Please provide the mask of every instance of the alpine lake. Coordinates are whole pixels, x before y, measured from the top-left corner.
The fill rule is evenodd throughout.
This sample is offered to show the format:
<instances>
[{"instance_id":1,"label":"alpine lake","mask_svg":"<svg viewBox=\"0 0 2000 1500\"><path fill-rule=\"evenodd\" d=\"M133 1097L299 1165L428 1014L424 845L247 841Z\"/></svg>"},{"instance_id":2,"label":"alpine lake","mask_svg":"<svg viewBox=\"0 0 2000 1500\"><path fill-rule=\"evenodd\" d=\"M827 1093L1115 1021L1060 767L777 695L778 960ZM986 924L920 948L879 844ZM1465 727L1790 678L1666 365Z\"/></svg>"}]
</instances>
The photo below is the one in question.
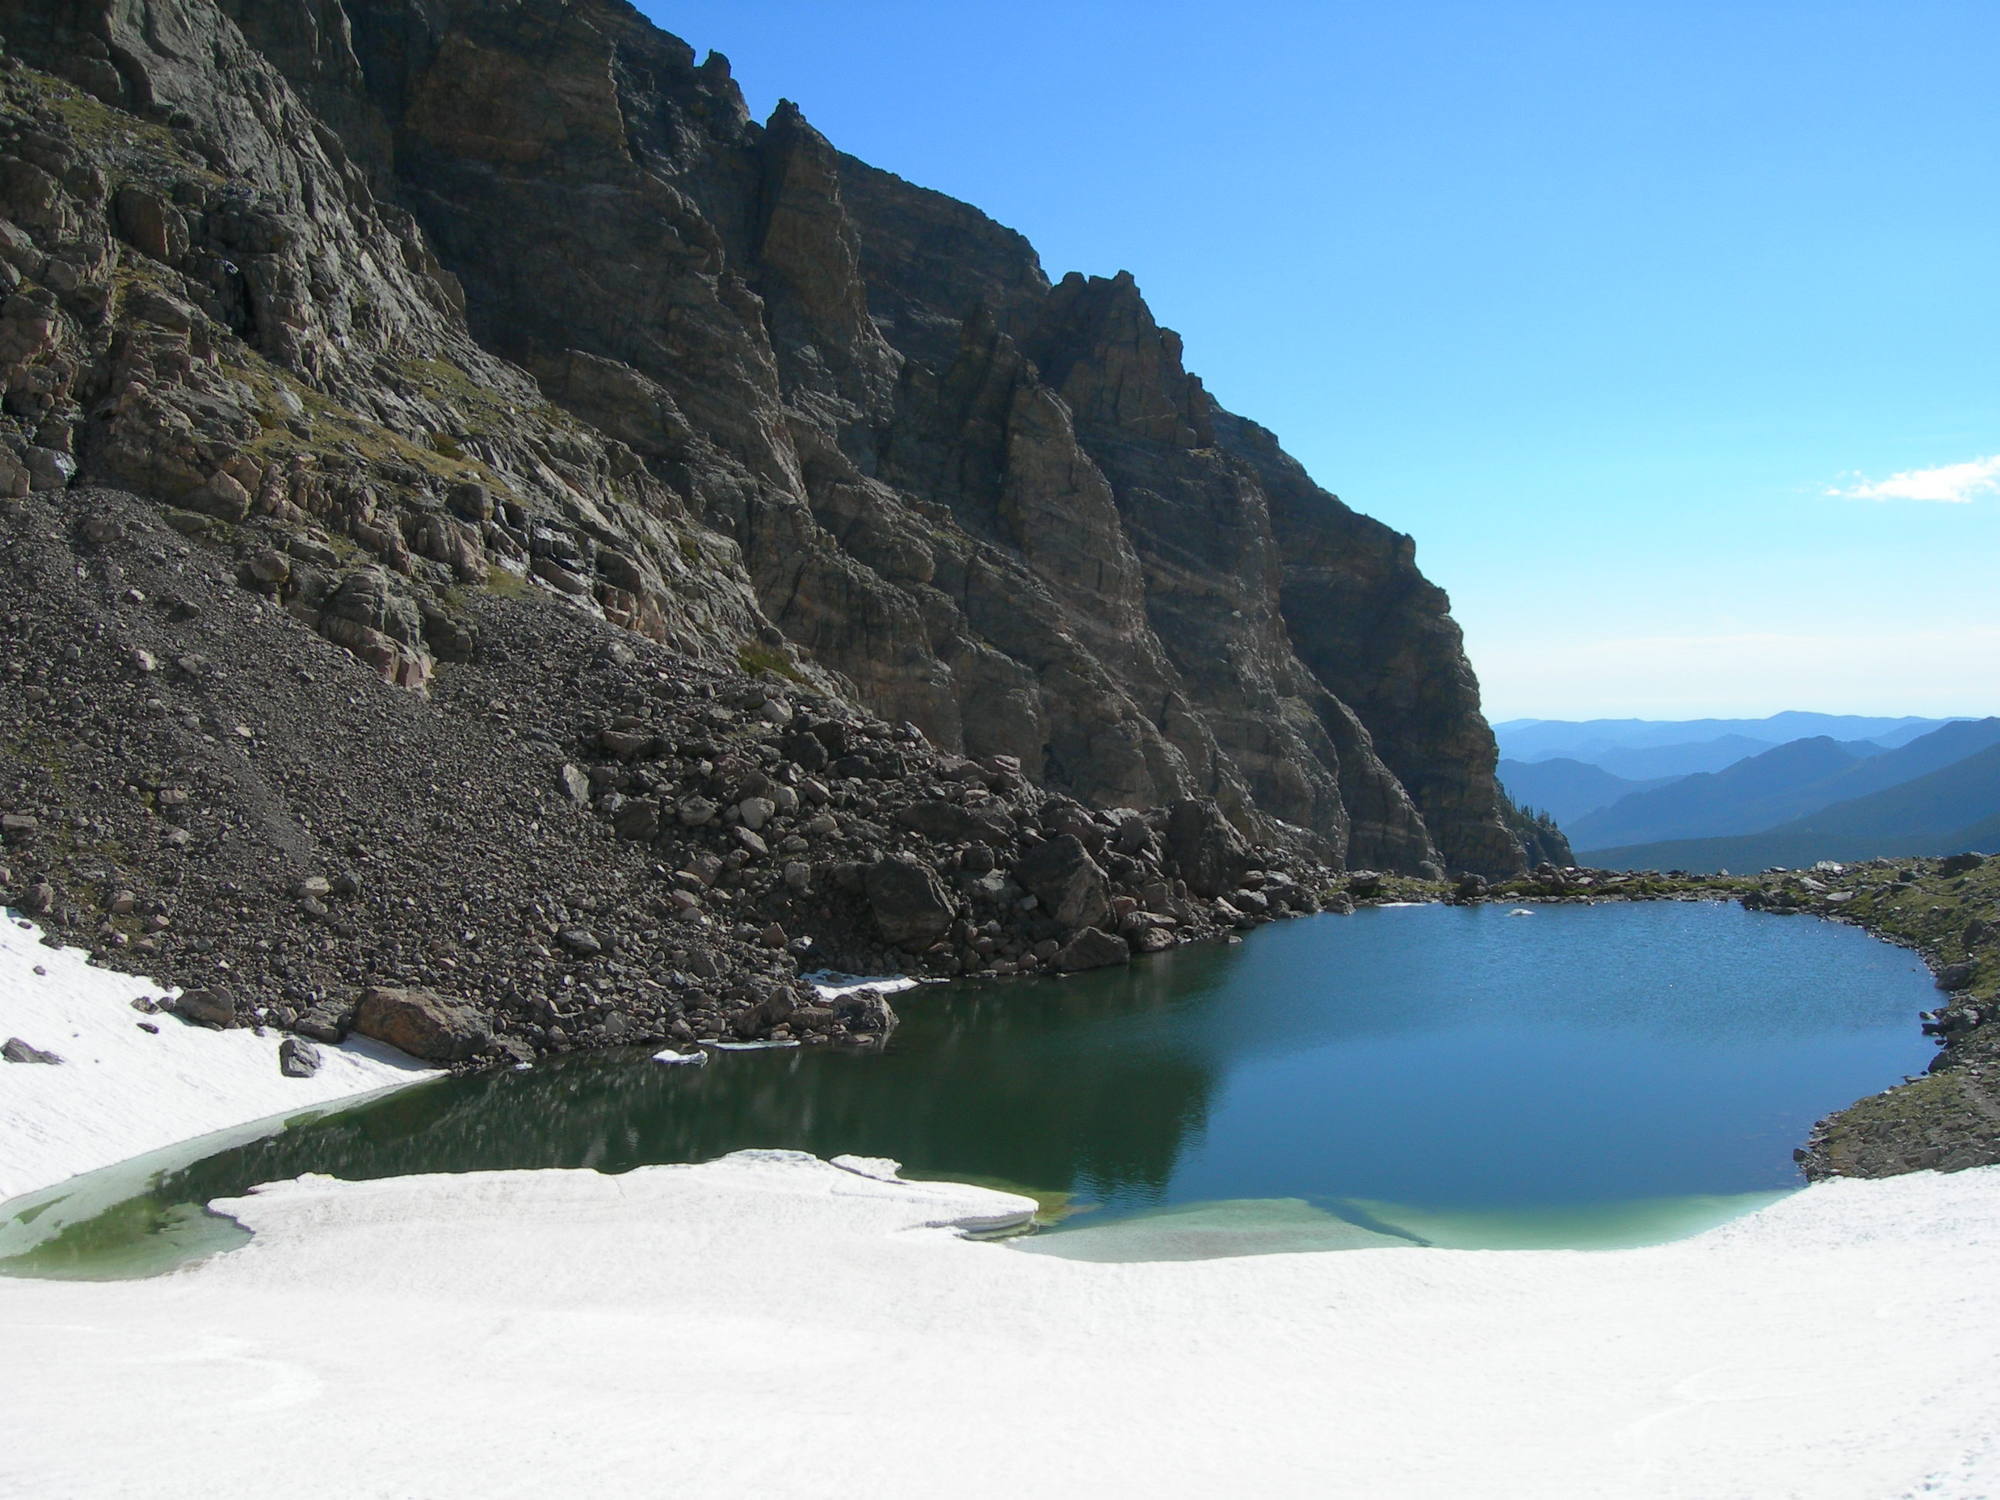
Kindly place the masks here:
<instances>
[{"instance_id":1,"label":"alpine lake","mask_svg":"<svg viewBox=\"0 0 2000 1500\"><path fill-rule=\"evenodd\" d=\"M516 1168L591 1168L612 1173L763 1147L897 1159L907 1176L987 1183L1033 1194L1046 1211L1015 1249L1090 1259L1135 1260L1362 1247L1609 1248L1674 1240L1770 1202L1802 1186L1792 1155L1818 1118L1923 1069L1933 1051L1915 1022L1934 994L1919 958L1848 927L1710 902L1385 907L1274 924L1236 944L1195 946L1073 978L927 984L894 997L903 1023L880 1049L788 1048L711 1051L704 1066L659 1064L645 1051L565 1056L525 1070L429 1081L354 1104L182 1145L15 1200L0 1227L0 1272L45 1276L142 1276L245 1241L248 1233L204 1204L307 1171L349 1178Z\"/></svg>"}]
</instances>

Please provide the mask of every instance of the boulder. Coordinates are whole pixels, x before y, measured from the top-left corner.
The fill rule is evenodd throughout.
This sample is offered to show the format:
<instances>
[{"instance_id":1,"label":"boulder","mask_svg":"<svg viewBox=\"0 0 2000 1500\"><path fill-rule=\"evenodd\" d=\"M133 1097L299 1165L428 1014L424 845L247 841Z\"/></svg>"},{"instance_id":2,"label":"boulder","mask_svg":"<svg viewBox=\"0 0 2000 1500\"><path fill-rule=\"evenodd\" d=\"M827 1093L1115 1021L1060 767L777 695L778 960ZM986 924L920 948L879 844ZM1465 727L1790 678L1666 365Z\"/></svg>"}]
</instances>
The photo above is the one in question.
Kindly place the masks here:
<instances>
[{"instance_id":1,"label":"boulder","mask_svg":"<svg viewBox=\"0 0 2000 1500\"><path fill-rule=\"evenodd\" d=\"M1197 895L1213 898L1235 889L1254 862L1248 845L1212 799L1182 799L1169 807L1164 834L1166 853L1180 876Z\"/></svg>"},{"instance_id":2,"label":"boulder","mask_svg":"<svg viewBox=\"0 0 2000 1500\"><path fill-rule=\"evenodd\" d=\"M325 1004L310 1007L292 1023L292 1030L304 1038L331 1044L339 1042L347 1034L349 1018L341 1008Z\"/></svg>"},{"instance_id":3,"label":"boulder","mask_svg":"<svg viewBox=\"0 0 2000 1500\"><path fill-rule=\"evenodd\" d=\"M898 1024L898 1017L884 995L878 989L864 988L834 997L829 1003L842 1027L854 1036L884 1036Z\"/></svg>"},{"instance_id":4,"label":"boulder","mask_svg":"<svg viewBox=\"0 0 2000 1500\"><path fill-rule=\"evenodd\" d=\"M603 945L597 935L586 929L574 927L560 929L556 936L558 944L572 956L582 959L595 957L602 953Z\"/></svg>"},{"instance_id":5,"label":"boulder","mask_svg":"<svg viewBox=\"0 0 2000 1500\"><path fill-rule=\"evenodd\" d=\"M278 1056L280 1070L284 1076L304 1078L314 1076L321 1064L321 1055L313 1042L296 1035L285 1037L280 1044Z\"/></svg>"},{"instance_id":6,"label":"boulder","mask_svg":"<svg viewBox=\"0 0 2000 1500\"><path fill-rule=\"evenodd\" d=\"M600 747L622 761L630 761L638 757L651 746L654 737L644 730L624 730L607 728L601 731L598 738Z\"/></svg>"},{"instance_id":7,"label":"boulder","mask_svg":"<svg viewBox=\"0 0 2000 1500\"><path fill-rule=\"evenodd\" d=\"M385 569L371 565L346 574L333 591L316 624L320 633L359 657L387 681L403 687L420 688L427 682L432 660L424 645L421 610L391 583Z\"/></svg>"},{"instance_id":8,"label":"boulder","mask_svg":"<svg viewBox=\"0 0 2000 1500\"><path fill-rule=\"evenodd\" d=\"M1051 798L1041 814L1042 825L1052 835L1070 835L1076 837L1090 854L1096 855L1102 853L1107 840L1107 830L1098 824L1088 809L1068 798Z\"/></svg>"},{"instance_id":9,"label":"boulder","mask_svg":"<svg viewBox=\"0 0 2000 1500\"><path fill-rule=\"evenodd\" d=\"M652 842L658 835L663 825L659 805L650 799L640 799L627 804L614 819L614 828L621 837L640 842Z\"/></svg>"},{"instance_id":10,"label":"boulder","mask_svg":"<svg viewBox=\"0 0 2000 1500\"><path fill-rule=\"evenodd\" d=\"M183 991L172 1003L173 1011L185 1020L224 1028L235 1021L234 1001L227 992L213 988L194 988Z\"/></svg>"},{"instance_id":11,"label":"boulder","mask_svg":"<svg viewBox=\"0 0 2000 1500\"><path fill-rule=\"evenodd\" d=\"M1043 843L1022 856L1014 869L1014 879L1037 898L1042 907L1065 931L1108 925L1111 914L1109 879L1075 835L1065 833Z\"/></svg>"},{"instance_id":12,"label":"boulder","mask_svg":"<svg viewBox=\"0 0 2000 1500\"><path fill-rule=\"evenodd\" d=\"M731 1020L731 1029L739 1039L750 1040L765 1037L777 1026L788 1024L799 1008L797 996L784 986L771 986L755 1001L736 1013Z\"/></svg>"},{"instance_id":13,"label":"boulder","mask_svg":"<svg viewBox=\"0 0 2000 1500\"><path fill-rule=\"evenodd\" d=\"M878 927L889 942L912 951L926 947L944 937L956 914L955 902L934 868L907 854L886 856L869 867L864 875L864 888Z\"/></svg>"},{"instance_id":14,"label":"boulder","mask_svg":"<svg viewBox=\"0 0 2000 1500\"><path fill-rule=\"evenodd\" d=\"M11 1063L58 1065L64 1060L55 1053L37 1048L17 1037L12 1037L0 1046L0 1058Z\"/></svg>"},{"instance_id":15,"label":"boulder","mask_svg":"<svg viewBox=\"0 0 2000 1500\"><path fill-rule=\"evenodd\" d=\"M1157 851L1154 836L1142 813L1131 808L1112 808L1105 814L1114 827L1111 842L1116 851L1129 857L1154 855Z\"/></svg>"},{"instance_id":16,"label":"boulder","mask_svg":"<svg viewBox=\"0 0 2000 1500\"><path fill-rule=\"evenodd\" d=\"M429 990L371 987L364 992L353 1022L353 1032L378 1040L421 1059L443 1062L462 1061L478 1054L491 1040L483 1019L474 1009Z\"/></svg>"},{"instance_id":17,"label":"boulder","mask_svg":"<svg viewBox=\"0 0 2000 1500\"><path fill-rule=\"evenodd\" d=\"M789 1018L788 1024L795 1033L819 1034L832 1030L837 1023L837 1014L831 1005L800 1006Z\"/></svg>"},{"instance_id":18,"label":"boulder","mask_svg":"<svg viewBox=\"0 0 2000 1500\"><path fill-rule=\"evenodd\" d=\"M1936 988L1948 992L1960 991L1970 986L1976 976L1978 966L1972 961L1960 961L1943 966L1937 973L1935 981Z\"/></svg>"},{"instance_id":19,"label":"boulder","mask_svg":"<svg viewBox=\"0 0 2000 1500\"><path fill-rule=\"evenodd\" d=\"M992 842L1004 844L1012 842L1016 835L1015 822L1000 805L989 803L957 804L938 799L915 802L894 814L898 823L936 841L947 843Z\"/></svg>"},{"instance_id":20,"label":"boulder","mask_svg":"<svg viewBox=\"0 0 2000 1500\"><path fill-rule=\"evenodd\" d=\"M1130 958L1130 949L1124 939L1093 926L1087 926L1077 933L1055 956L1056 966L1066 972L1076 972L1124 963Z\"/></svg>"},{"instance_id":21,"label":"boulder","mask_svg":"<svg viewBox=\"0 0 2000 1500\"><path fill-rule=\"evenodd\" d=\"M251 497L247 489L237 480L225 472L218 471L183 498L187 508L231 523L240 522L248 515L251 505Z\"/></svg>"}]
</instances>

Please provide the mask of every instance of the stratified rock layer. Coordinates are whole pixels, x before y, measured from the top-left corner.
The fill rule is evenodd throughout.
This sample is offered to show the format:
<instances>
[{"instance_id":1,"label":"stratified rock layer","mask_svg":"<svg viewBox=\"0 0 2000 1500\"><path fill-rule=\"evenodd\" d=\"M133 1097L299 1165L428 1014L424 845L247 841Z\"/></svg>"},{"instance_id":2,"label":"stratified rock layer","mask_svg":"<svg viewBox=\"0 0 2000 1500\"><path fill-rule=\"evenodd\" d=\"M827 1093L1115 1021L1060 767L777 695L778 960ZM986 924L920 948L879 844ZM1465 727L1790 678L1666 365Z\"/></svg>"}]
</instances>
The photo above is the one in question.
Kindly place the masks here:
<instances>
[{"instance_id":1,"label":"stratified rock layer","mask_svg":"<svg viewBox=\"0 0 2000 1500\"><path fill-rule=\"evenodd\" d=\"M977 761L1013 756L1033 783L1101 807L1151 808L1207 798L1247 837L1362 866L1512 872L1525 863L1493 778L1494 749L1444 596L1415 570L1412 543L1320 490L1266 432L1216 406L1127 276L1047 280L1028 242L967 207L841 155L788 103L756 125L718 54L705 59L616 0L3 0L9 130L0 169L0 375L7 417L0 487L115 484L233 525L272 518L297 539L243 558L244 581L403 687L480 650L459 598L467 587L542 588L694 659L781 669Z\"/></svg>"}]
</instances>

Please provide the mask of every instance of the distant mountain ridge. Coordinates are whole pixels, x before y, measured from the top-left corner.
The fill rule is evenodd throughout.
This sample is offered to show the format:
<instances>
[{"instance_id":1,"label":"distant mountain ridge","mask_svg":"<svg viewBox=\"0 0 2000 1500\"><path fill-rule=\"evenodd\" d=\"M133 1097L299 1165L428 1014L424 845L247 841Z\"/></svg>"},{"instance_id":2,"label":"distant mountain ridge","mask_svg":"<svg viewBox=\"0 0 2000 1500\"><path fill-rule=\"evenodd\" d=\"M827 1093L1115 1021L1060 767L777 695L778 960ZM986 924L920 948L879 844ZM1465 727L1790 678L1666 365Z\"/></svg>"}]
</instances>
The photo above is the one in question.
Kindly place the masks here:
<instances>
[{"instance_id":1,"label":"distant mountain ridge","mask_svg":"<svg viewBox=\"0 0 2000 1500\"><path fill-rule=\"evenodd\" d=\"M1595 764L1627 776L1606 759L1620 751L1659 749L1731 739L1747 742L1743 755L1754 754L1758 745L1768 746L1821 736L1844 741L1868 739L1892 748L1953 721L1956 717L1834 715L1793 709L1759 719L1710 718L1687 720L1602 719L1585 721L1517 719L1492 725L1502 758L1530 762L1561 756ZM1720 770L1720 764L1690 768Z\"/></svg>"},{"instance_id":2,"label":"distant mountain ridge","mask_svg":"<svg viewBox=\"0 0 2000 1500\"><path fill-rule=\"evenodd\" d=\"M1712 739L1655 746L1621 747L1580 755L1576 757L1626 779L1659 781L1699 773L1719 771L1772 748L1771 743L1733 734Z\"/></svg>"},{"instance_id":3,"label":"distant mountain ridge","mask_svg":"<svg viewBox=\"0 0 2000 1500\"><path fill-rule=\"evenodd\" d=\"M1995 742L1938 769L1868 794L1840 801L1762 831L1738 836L1668 840L1578 851L1580 860L1610 868L1660 868L1705 872L1805 865L1821 859L1843 860L1947 854L1969 849L1992 853L2000 844L2000 737Z\"/></svg>"},{"instance_id":4,"label":"distant mountain ridge","mask_svg":"<svg viewBox=\"0 0 2000 1500\"><path fill-rule=\"evenodd\" d=\"M1595 848L1685 837L1746 833L1774 825L1837 800L1837 796L1815 796L1813 791L1852 770L1865 754L1883 754L1872 745L1864 749L1820 735L1776 746L1715 771L1690 774L1653 790L1629 795L1581 818L1567 830L1579 848Z\"/></svg>"},{"instance_id":5,"label":"distant mountain ridge","mask_svg":"<svg viewBox=\"0 0 2000 1500\"><path fill-rule=\"evenodd\" d=\"M1505 790L1517 805L1544 810L1565 826L1600 808L1607 807L1628 796L1668 784L1677 778L1628 779L1591 764L1558 756L1544 761L1529 762L1501 759L1497 772Z\"/></svg>"},{"instance_id":6,"label":"distant mountain ridge","mask_svg":"<svg viewBox=\"0 0 2000 1500\"><path fill-rule=\"evenodd\" d=\"M1832 804L1883 791L1951 765L2000 741L2000 718L1952 722L1900 748L1884 751L1871 741L1839 742L1822 737L1781 745L1712 774L1690 775L1650 792L1633 795L1579 818L1568 831L1579 848L1590 849L1683 838L1701 838L1758 832Z\"/></svg>"}]
</instances>

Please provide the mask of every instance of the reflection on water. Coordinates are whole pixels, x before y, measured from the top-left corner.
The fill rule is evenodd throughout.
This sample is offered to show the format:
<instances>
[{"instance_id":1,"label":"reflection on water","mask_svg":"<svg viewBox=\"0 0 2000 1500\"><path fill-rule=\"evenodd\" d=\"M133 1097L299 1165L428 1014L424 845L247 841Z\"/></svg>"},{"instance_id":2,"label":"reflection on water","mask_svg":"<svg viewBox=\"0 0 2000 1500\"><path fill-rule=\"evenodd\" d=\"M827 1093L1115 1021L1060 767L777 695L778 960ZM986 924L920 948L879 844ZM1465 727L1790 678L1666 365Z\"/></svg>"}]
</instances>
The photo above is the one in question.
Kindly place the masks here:
<instances>
[{"instance_id":1,"label":"reflection on water","mask_svg":"<svg viewBox=\"0 0 2000 1500\"><path fill-rule=\"evenodd\" d=\"M1911 1016L1929 1001L1928 977L1913 956L1841 927L1748 914L1730 905L1664 904L1540 908L1532 919L1508 919L1503 909L1424 907L1279 924L1236 947L1206 946L1076 978L927 987L897 997L905 1022L882 1053L797 1049L718 1054L703 1068L661 1066L638 1054L566 1058L534 1069L428 1084L158 1172L144 1193L98 1184L114 1205L39 1251L39 1274L56 1262L101 1265L103 1243L126 1245L155 1227L198 1245L222 1230L186 1207L310 1170L359 1179L426 1171L561 1166L615 1171L763 1146L893 1157L913 1175L989 1179L1100 1206L1072 1235L1105 1235L1118 1217L1179 1208L1184 1216L1150 1231L1213 1244L1225 1220L1243 1248L1341 1243L1507 1243L1509 1235L1605 1244L1630 1231L1604 1225L1668 1222L1639 1201L1764 1193L1795 1185L1790 1152L1817 1117L1922 1066L1928 1056ZM0 1226L0 1254L32 1232Z\"/></svg>"},{"instance_id":2,"label":"reflection on water","mask_svg":"<svg viewBox=\"0 0 2000 1500\"><path fill-rule=\"evenodd\" d=\"M1171 1207L1088 1224L1079 1231L1018 1239L1011 1248L1068 1259L1109 1262L1209 1259L1230 1256L1359 1249L1424 1247L1500 1250L1578 1249L1601 1250L1642 1247L1695 1234L1788 1197L1787 1190L1564 1205L1530 1204L1483 1210L1439 1210L1413 1205L1336 1198L1313 1203L1294 1198L1232 1200Z\"/></svg>"}]
</instances>

